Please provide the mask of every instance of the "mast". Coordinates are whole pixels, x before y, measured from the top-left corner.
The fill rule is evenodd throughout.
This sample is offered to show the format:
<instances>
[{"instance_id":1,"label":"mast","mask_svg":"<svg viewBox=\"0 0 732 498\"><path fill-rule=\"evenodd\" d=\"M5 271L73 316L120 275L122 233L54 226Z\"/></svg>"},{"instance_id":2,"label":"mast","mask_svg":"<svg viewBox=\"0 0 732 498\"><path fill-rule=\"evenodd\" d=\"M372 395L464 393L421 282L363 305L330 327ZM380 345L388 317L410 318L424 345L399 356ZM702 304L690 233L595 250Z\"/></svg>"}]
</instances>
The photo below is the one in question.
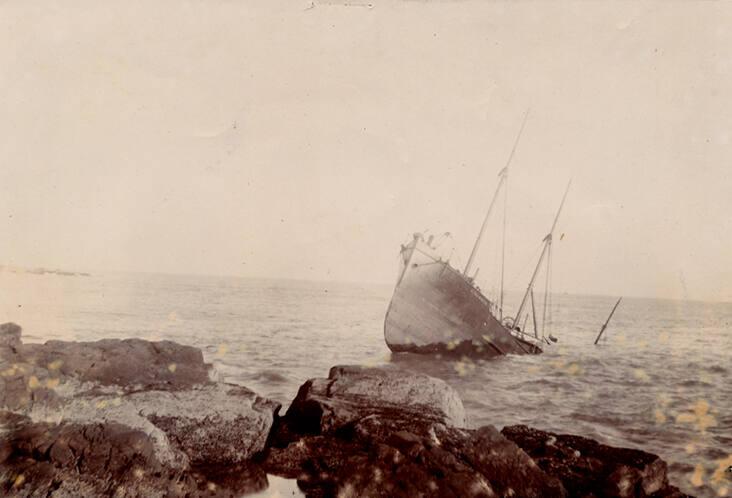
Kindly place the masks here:
<instances>
[{"instance_id":1,"label":"mast","mask_svg":"<svg viewBox=\"0 0 732 498\"><path fill-rule=\"evenodd\" d=\"M550 250L554 231L567 196L571 184L571 180L567 186L558 210L553 222L551 229L544 239L543 238L544 245L538 262L533 273L528 286L515 317L514 321L514 325L519 322L519 320L524 308L528 297L533 289L533 286L544 258Z\"/></svg>"},{"instance_id":2,"label":"mast","mask_svg":"<svg viewBox=\"0 0 732 498\"><path fill-rule=\"evenodd\" d=\"M499 173L500 180L483 221L477 238L463 272L464 276L468 276L476 254L479 247L496 200L501 188L507 179L508 169L515 153L518 143L523 131L530 110L527 109L520 129L508 159L506 165Z\"/></svg>"}]
</instances>

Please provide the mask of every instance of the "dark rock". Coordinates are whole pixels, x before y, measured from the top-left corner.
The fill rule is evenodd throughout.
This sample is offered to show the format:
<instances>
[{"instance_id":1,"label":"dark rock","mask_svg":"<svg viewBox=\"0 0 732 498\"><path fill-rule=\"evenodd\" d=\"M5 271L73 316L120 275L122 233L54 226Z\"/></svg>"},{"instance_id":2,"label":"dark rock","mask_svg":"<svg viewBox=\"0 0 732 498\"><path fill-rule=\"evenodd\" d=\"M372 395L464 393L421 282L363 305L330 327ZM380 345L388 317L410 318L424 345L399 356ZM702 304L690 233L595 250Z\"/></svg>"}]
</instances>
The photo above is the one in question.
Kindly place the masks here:
<instances>
[{"instance_id":1,"label":"dark rock","mask_svg":"<svg viewBox=\"0 0 732 498\"><path fill-rule=\"evenodd\" d=\"M156 458L153 444L144 432L133 430L123 425L112 423L101 423L81 425L65 423L58 424L34 423L27 417L20 421L14 421L15 429L6 437L13 449L13 456L29 458L37 457L58 467L76 468L79 472L112 478L119 477L119 473L129 471L134 467L156 471L160 471L161 465Z\"/></svg>"},{"instance_id":2,"label":"dark rock","mask_svg":"<svg viewBox=\"0 0 732 498\"><path fill-rule=\"evenodd\" d=\"M676 488L669 485L667 477L667 464L656 455L639 450L607 446L585 437L570 435L561 435L530 428L522 424L503 428L502 434L529 454L546 473L560 479L568 491L570 497L594 496L599 498L606 497L673 497L682 496Z\"/></svg>"},{"instance_id":3,"label":"dark rock","mask_svg":"<svg viewBox=\"0 0 732 498\"><path fill-rule=\"evenodd\" d=\"M244 387L209 380L209 368L199 350L167 341L107 340L85 343L50 341L42 345L22 345L18 325L0 325L0 495L25 497L132 496L160 497L237 496L267 488L266 472L295 479L308 496L473 497L682 497L666 480L666 464L656 456L641 451L608 447L586 438L545 433L522 426L508 427L501 433L491 426L467 430L464 408L456 392L443 381L392 367L369 368L348 366L332 368L327 379L311 379L302 386L284 417L278 417L279 406Z\"/></svg>"},{"instance_id":4,"label":"dark rock","mask_svg":"<svg viewBox=\"0 0 732 498\"><path fill-rule=\"evenodd\" d=\"M35 430L25 434L28 438L15 440L16 448L12 461L0 464L0 495L20 497L49 496L55 498L102 497L148 497L152 498L175 497L227 497L240 496L265 489L268 485L265 472L254 462L229 466L204 466L178 471L165 467L155 460L147 436L112 424L101 426L72 426L64 425L41 432ZM48 437L52 435L58 438L51 444Z\"/></svg>"},{"instance_id":5,"label":"dark rock","mask_svg":"<svg viewBox=\"0 0 732 498\"><path fill-rule=\"evenodd\" d=\"M14 361L18 354L21 346L21 327L14 323L9 322L0 325L0 361Z\"/></svg>"},{"instance_id":6,"label":"dark rock","mask_svg":"<svg viewBox=\"0 0 732 498\"><path fill-rule=\"evenodd\" d=\"M472 432L470 437L466 442L459 438L448 438L444 440L442 447L467 462L481 474L492 477L492 482L501 495L511 495L511 491L521 496L561 496L565 493L557 479L547 476L526 453L515 444L507 439L497 430L492 426L485 426Z\"/></svg>"},{"instance_id":7,"label":"dark rock","mask_svg":"<svg viewBox=\"0 0 732 498\"><path fill-rule=\"evenodd\" d=\"M0 409L19 410L30 409L36 402L50 406L56 406L58 397L54 391L48 387L49 378L53 380L51 386L56 381L52 379L47 370L39 368L32 364L23 361L22 356L18 356L14 361L0 361Z\"/></svg>"},{"instance_id":8,"label":"dark rock","mask_svg":"<svg viewBox=\"0 0 732 498\"><path fill-rule=\"evenodd\" d=\"M263 451L279 406L244 387L209 380L209 368L199 350L167 341L153 343L140 340L106 340L89 343L50 341L42 345L19 345L19 328L4 326L4 344L13 344L12 362L3 357L0 367L0 495L27 496L232 496L263 489L267 486L266 475L251 459Z\"/></svg>"},{"instance_id":9,"label":"dark rock","mask_svg":"<svg viewBox=\"0 0 732 498\"><path fill-rule=\"evenodd\" d=\"M302 432L319 432L346 425L369 414L381 414L397 411L407 417L407 412L439 422L462 428L467 424L464 408L458 393L445 382L423 374L408 372L389 366L371 368L356 366L334 366L330 371L327 379L311 379L302 385L287 414L288 422Z\"/></svg>"},{"instance_id":10,"label":"dark rock","mask_svg":"<svg viewBox=\"0 0 732 498\"><path fill-rule=\"evenodd\" d=\"M473 497L486 496L562 497L566 494L560 482L544 473L524 452L491 427L474 430L462 429L465 420L461 402L450 387L438 380L390 368L333 367L327 379L311 379L302 386L286 415L277 424L264 465L268 472L289 477L297 477L299 485L311 496L436 496Z\"/></svg>"},{"instance_id":11,"label":"dark rock","mask_svg":"<svg viewBox=\"0 0 732 498\"><path fill-rule=\"evenodd\" d=\"M49 341L42 345L36 344L24 345L24 355L31 363L44 368L53 367L60 375L74 378L84 382L95 382L101 385L115 385L130 388L141 386L149 388L156 387L168 390L185 389L193 385L208 382L210 365L203 362L202 352L197 348L180 345L170 341L151 342L139 339L105 339L94 342L81 342Z\"/></svg>"}]
</instances>

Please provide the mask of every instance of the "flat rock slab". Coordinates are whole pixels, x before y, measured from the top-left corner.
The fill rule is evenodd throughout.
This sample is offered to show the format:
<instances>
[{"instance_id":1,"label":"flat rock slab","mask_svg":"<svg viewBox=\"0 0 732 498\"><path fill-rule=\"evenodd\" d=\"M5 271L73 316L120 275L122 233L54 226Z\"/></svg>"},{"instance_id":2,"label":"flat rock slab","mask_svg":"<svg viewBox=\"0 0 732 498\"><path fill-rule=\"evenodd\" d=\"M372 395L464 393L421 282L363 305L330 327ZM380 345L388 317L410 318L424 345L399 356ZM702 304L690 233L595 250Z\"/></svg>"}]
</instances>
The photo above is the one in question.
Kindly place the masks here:
<instances>
[{"instance_id":1,"label":"flat rock slab","mask_svg":"<svg viewBox=\"0 0 732 498\"><path fill-rule=\"evenodd\" d=\"M138 339L106 339L92 342L47 341L43 344L31 344L22 346L22 354L26 361L41 367L50 367L61 376L72 377L84 382L94 382L104 385L115 385L130 388L134 386L155 387L171 390L185 389L193 385L208 382L209 376L210 364L204 364L202 352L197 348L182 345L169 341L160 341L154 342Z\"/></svg>"}]
</instances>

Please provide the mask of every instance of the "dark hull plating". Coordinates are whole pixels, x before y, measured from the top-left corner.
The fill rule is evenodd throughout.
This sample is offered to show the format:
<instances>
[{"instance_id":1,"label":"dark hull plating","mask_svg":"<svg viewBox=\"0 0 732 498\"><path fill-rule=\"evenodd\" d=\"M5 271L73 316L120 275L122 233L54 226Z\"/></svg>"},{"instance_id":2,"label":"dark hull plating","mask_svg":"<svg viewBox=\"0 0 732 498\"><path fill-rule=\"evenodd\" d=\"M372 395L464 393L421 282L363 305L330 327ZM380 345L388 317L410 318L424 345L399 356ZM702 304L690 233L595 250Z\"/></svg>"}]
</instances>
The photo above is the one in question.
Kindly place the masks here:
<instances>
[{"instance_id":1,"label":"dark hull plating","mask_svg":"<svg viewBox=\"0 0 732 498\"><path fill-rule=\"evenodd\" d=\"M535 354L543 352L538 346L514 335L496 319L491 310L491 303L456 270L446 262L434 259L423 244L416 240L402 251L403 267L385 318L385 339L389 348L395 352L478 354L489 356L508 354Z\"/></svg>"}]
</instances>

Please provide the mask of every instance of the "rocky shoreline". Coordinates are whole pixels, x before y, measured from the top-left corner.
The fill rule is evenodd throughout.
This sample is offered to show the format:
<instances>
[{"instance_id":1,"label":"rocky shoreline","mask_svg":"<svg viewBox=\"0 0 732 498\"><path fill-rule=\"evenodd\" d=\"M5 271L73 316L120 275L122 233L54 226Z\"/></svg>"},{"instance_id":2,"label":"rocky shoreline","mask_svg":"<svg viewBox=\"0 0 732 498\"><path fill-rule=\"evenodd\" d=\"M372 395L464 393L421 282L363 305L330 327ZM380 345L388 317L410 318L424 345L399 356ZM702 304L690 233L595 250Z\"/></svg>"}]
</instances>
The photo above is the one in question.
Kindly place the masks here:
<instances>
[{"instance_id":1,"label":"rocky shoreline","mask_svg":"<svg viewBox=\"0 0 732 498\"><path fill-rule=\"evenodd\" d=\"M584 437L548 433L524 426L468 428L461 399L445 381L391 367L336 366L327 377L306 380L284 416L278 403L263 398L244 387L214 380L200 350L168 341L104 340L88 343L50 341L42 345L21 343L21 327L9 323L0 326L0 495L24 497L115 496L119 497L240 496L268 488L267 474L296 479L303 493L313 497L400 496L511 497L686 497L668 482L666 463L656 455L633 449L613 448Z\"/></svg>"}]
</instances>

